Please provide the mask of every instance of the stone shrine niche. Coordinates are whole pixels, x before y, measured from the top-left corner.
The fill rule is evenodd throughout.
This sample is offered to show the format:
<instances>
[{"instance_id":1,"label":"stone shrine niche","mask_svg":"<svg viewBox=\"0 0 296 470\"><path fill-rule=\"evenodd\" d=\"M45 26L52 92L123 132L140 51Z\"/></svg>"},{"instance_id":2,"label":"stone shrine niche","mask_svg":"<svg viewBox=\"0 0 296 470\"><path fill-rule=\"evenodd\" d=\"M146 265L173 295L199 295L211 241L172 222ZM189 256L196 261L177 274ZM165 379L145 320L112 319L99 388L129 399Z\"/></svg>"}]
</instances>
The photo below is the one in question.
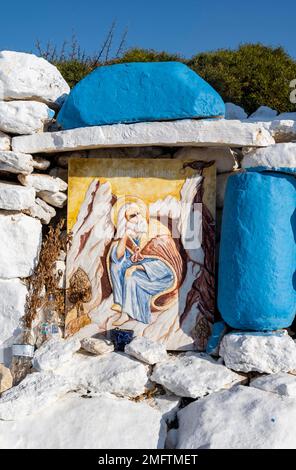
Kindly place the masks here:
<instances>
[{"instance_id":1,"label":"stone shrine niche","mask_svg":"<svg viewBox=\"0 0 296 470\"><path fill-rule=\"evenodd\" d=\"M99 332L108 335L114 328L133 330L135 336L144 336L164 344L167 350L204 350L214 322L215 290L215 279L214 275L216 170L214 162L203 162L191 160L143 159L86 159L71 158L69 163L68 226L72 239L67 258L67 299L66 336L71 335L90 323L96 324Z\"/></svg>"}]
</instances>

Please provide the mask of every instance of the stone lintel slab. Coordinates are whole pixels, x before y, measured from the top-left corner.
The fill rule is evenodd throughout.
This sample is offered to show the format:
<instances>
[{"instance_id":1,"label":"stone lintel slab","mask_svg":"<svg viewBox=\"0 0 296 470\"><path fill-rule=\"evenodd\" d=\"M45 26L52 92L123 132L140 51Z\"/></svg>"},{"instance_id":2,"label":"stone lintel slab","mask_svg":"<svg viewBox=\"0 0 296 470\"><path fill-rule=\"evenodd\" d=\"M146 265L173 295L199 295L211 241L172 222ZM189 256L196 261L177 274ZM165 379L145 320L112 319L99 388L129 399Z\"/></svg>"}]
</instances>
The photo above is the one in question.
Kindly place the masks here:
<instances>
[{"instance_id":1,"label":"stone lintel slab","mask_svg":"<svg viewBox=\"0 0 296 470\"><path fill-rule=\"evenodd\" d=\"M13 151L33 154L38 153L50 153L107 147L161 146L190 146L205 147L209 146L222 147L264 147L276 143L268 130L258 123L243 123L237 120L191 120L152 122L147 122L131 124L122 124L88 127L56 132L14 137L11 142Z\"/></svg>"}]
</instances>

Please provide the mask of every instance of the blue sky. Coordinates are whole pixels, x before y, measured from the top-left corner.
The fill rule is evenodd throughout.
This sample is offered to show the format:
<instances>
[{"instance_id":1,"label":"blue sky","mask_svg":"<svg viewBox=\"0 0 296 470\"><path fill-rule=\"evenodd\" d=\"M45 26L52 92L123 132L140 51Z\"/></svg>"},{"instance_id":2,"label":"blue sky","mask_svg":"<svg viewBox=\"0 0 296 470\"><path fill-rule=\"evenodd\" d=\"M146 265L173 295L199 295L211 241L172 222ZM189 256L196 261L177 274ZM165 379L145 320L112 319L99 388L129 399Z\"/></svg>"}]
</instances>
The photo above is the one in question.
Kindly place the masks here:
<instances>
[{"instance_id":1,"label":"blue sky","mask_svg":"<svg viewBox=\"0 0 296 470\"><path fill-rule=\"evenodd\" d=\"M127 46L136 46L171 52L177 52L186 57L191 57L194 53L225 47L235 48L242 42L261 42L268 45L282 46L296 59L296 40L295 35L296 2L291 0L279 2L263 0L249 0L245 1L233 0L210 0L206 1L196 0L79 0L26 0L2 1L1 11L0 49L32 51L37 38L44 43L50 40L58 45L75 33L81 45L89 54L99 48L113 20L117 22L116 40L118 41L124 29L128 27Z\"/></svg>"}]
</instances>

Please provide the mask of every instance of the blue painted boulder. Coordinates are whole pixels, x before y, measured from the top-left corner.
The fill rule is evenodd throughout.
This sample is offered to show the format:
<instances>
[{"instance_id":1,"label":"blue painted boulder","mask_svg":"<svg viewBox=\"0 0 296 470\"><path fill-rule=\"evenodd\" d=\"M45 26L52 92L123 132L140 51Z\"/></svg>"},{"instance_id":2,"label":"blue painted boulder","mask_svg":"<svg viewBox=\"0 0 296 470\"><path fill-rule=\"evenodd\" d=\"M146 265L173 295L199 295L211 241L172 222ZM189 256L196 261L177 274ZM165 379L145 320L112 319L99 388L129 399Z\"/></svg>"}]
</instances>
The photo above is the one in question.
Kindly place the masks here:
<instances>
[{"instance_id":1,"label":"blue painted boulder","mask_svg":"<svg viewBox=\"0 0 296 470\"><path fill-rule=\"evenodd\" d=\"M294 318L296 310L296 287L295 278L296 256L296 246L295 242L296 234L296 180L293 176L269 172L264 173L248 172L231 176L228 180L224 204L221 236L218 285L218 306L224 321L234 328L245 330L271 330L283 328L290 326Z\"/></svg>"},{"instance_id":2,"label":"blue painted boulder","mask_svg":"<svg viewBox=\"0 0 296 470\"><path fill-rule=\"evenodd\" d=\"M185 65L178 62L160 62L148 63L129 63L98 67L75 86L60 111L57 120L60 125L65 129L109 124L194 118L222 117L225 112L225 105L219 94L205 81L197 74Z\"/></svg>"}]
</instances>

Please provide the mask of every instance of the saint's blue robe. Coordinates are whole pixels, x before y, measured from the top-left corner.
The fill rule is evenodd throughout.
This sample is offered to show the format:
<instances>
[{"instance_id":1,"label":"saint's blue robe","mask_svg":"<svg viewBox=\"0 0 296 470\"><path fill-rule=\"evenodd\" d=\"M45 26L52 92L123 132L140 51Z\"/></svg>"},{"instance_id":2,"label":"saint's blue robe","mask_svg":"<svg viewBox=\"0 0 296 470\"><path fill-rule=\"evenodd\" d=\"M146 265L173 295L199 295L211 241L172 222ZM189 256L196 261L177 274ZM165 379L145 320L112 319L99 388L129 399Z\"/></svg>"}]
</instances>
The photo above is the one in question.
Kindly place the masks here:
<instances>
[{"instance_id":1,"label":"saint's blue robe","mask_svg":"<svg viewBox=\"0 0 296 470\"><path fill-rule=\"evenodd\" d=\"M174 275L172 270L165 262L158 259L151 258L147 258L134 264L130 259L132 254L126 249L124 255L119 260L117 257L117 244L112 247L110 254L110 273L113 290L114 302L122 307L122 311L134 319L149 325L151 318L151 298L155 295L165 291L174 285ZM145 270L135 270L131 276L125 276L127 270L130 266L142 265ZM139 240L134 240L135 244L139 244Z\"/></svg>"}]
</instances>

